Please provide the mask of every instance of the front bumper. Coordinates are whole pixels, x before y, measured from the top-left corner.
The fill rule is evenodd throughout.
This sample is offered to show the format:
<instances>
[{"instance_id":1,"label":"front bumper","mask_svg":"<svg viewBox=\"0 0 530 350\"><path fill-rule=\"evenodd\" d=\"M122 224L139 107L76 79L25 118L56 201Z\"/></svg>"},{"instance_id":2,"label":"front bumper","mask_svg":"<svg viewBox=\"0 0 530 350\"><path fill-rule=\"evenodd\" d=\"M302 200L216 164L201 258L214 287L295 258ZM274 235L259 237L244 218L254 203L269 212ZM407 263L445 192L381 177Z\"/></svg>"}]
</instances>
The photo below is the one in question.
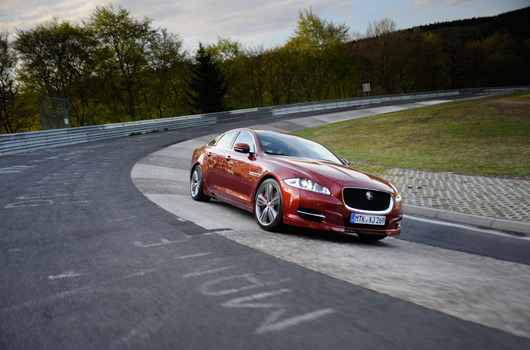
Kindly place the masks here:
<instances>
[{"instance_id":1,"label":"front bumper","mask_svg":"<svg viewBox=\"0 0 530 350\"><path fill-rule=\"evenodd\" d=\"M401 223L403 212L401 203L395 203L391 210L381 213L373 211L368 214L385 216L385 225L370 225L354 224L350 223L350 218L353 213L360 214L367 214L366 211L358 211L346 207L342 200L341 193L337 192L330 196L300 190L286 186L283 190L284 196L284 224L321 230L328 230L338 232L348 232L366 234L383 234L389 236L399 235L401 232Z\"/></svg>"}]
</instances>

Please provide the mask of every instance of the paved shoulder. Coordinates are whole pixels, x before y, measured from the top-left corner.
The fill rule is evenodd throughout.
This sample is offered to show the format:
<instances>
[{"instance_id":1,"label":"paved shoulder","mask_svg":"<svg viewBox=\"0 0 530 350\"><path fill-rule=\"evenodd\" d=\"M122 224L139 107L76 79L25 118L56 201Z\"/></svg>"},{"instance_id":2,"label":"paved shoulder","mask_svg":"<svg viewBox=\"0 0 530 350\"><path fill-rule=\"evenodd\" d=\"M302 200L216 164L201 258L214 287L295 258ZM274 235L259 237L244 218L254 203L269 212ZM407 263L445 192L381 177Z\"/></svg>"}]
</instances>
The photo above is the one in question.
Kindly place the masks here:
<instances>
[{"instance_id":1,"label":"paved shoulder","mask_svg":"<svg viewBox=\"0 0 530 350\"><path fill-rule=\"evenodd\" d=\"M341 280L465 320L520 336L530 338L530 293L530 281L526 278L530 273L529 265L508 262L471 254L388 238L379 244L369 245L362 244L352 236L329 233L290 230L283 233L270 233L260 230L251 214L214 200L207 203L193 201L188 193L189 161L193 149L204 144L209 138L199 140L187 141L157 152L143 159L132 169L132 180L149 199L184 221L191 221L220 235L279 258L325 274ZM171 181L179 188L165 194L155 185ZM166 166L152 164L155 159L164 159ZM168 166L168 161L162 157L171 157L173 166Z\"/></svg>"}]
</instances>

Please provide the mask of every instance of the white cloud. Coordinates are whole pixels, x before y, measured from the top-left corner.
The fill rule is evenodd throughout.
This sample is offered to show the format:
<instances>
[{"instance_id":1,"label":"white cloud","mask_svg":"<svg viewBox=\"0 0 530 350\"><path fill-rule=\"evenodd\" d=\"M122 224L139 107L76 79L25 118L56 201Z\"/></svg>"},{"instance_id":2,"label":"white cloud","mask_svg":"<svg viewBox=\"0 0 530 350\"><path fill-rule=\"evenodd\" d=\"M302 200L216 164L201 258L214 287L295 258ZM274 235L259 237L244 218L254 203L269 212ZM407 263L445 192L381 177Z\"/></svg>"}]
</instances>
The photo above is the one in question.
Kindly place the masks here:
<instances>
[{"instance_id":1,"label":"white cloud","mask_svg":"<svg viewBox=\"0 0 530 350\"><path fill-rule=\"evenodd\" d=\"M160 4L154 8L147 6L143 3L129 4L127 8L135 16L146 16L154 19L153 25L162 27L179 34L184 40L186 45L192 48L196 47L198 42L211 43L217 41L217 37L230 38L249 44L258 45L264 43L270 43L280 37L285 38L294 30L300 9L312 7L310 3L304 0L272 0L265 2L255 2L246 0L208 1L195 0L197 1L180 1ZM343 1L337 0L315 0L314 4L319 5L323 4L332 8L336 6L343 6Z\"/></svg>"},{"instance_id":2,"label":"white cloud","mask_svg":"<svg viewBox=\"0 0 530 350\"><path fill-rule=\"evenodd\" d=\"M412 6L413 7L417 8L419 7L423 7L428 5L434 2L436 0L418 0L420 1L415 1Z\"/></svg>"},{"instance_id":3,"label":"white cloud","mask_svg":"<svg viewBox=\"0 0 530 350\"><path fill-rule=\"evenodd\" d=\"M416 8L423 7L434 3L438 0L419 0L414 2L412 6L412 7ZM440 0L438 1L445 5L450 5L450 6L467 1L471 1L469 0Z\"/></svg>"},{"instance_id":4,"label":"white cloud","mask_svg":"<svg viewBox=\"0 0 530 350\"><path fill-rule=\"evenodd\" d=\"M116 8L120 6L130 12L133 17L140 19L147 17L153 19L153 26L165 28L183 38L188 46L195 47L200 40L206 43L216 42L218 36L255 44L270 43L281 38L285 39L294 31L300 10L312 8L319 16L324 13L333 17L340 15L345 16L351 5L351 1L343 0L271 0L267 1L235 0L216 1L212 0L157 0L153 1L133 0L110 0ZM42 22L51 20L55 17L60 20L77 21L87 20L97 5L104 6L110 4L109 0L93 0L89 1L77 0L2 0L0 7L0 25L12 32L16 29L29 29Z\"/></svg>"},{"instance_id":5,"label":"white cloud","mask_svg":"<svg viewBox=\"0 0 530 350\"><path fill-rule=\"evenodd\" d=\"M87 21L97 5L105 6L112 2L116 8L120 6L130 12L132 16L138 19L148 17L153 20L153 26L164 28L175 34L179 34L188 49L195 49L200 41L206 44L216 42L218 37L229 38L254 46L262 44L268 47L278 44L284 44L293 33L297 23L299 10L312 9L314 13L325 19L351 26L353 31L364 31L369 21L379 20L385 17L391 17L403 28L435 21L445 21L465 15L463 6L449 6L466 2L480 4L479 9L503 7L502 11L497 9L498 13L520 8L520 0L439 0L420 0L406 1L384 0L270 0L266 1L246 0L121 0L0 0L0 29L12 33L17 29L29 29L40 23L56 18L60 21ZM433 11L432 5L443 7L446 11ZM479 15L476 10L467 17Z\"/></svg>"},{"instance_id":6,"label":"white cloud","mask_svg":"<svg viewBox=\"0 0 530 350\"><path fill-rule=\"evenodd\" d=\"M453 5L467 1L470 1L468 0L441 0L441 2L447 5Z\"/></svg>"}]
</instances>

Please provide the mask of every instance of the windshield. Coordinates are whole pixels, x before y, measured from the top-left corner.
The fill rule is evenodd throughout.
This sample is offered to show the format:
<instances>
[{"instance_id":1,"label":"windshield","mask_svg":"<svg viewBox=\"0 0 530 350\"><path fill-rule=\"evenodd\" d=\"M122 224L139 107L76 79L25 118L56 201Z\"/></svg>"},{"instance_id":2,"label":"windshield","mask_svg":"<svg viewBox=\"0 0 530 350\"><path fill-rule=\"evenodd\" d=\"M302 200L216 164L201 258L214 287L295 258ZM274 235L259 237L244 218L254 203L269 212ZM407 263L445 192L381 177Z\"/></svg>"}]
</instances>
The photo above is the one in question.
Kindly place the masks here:
<instances>
[{"instance_id":1,"label":"windshield","mask_svg":"<svg viewBox=\"0 0 530 350\"><path fill-rule=\"evenodd\" d=\"M291 135L262 131L258 131L257 133L261 148L266 154L298 157L305 158L328 161L333 163L342 164L339 158L333 153L325 147L313 141Z\"/></svg>"}]
</instances>

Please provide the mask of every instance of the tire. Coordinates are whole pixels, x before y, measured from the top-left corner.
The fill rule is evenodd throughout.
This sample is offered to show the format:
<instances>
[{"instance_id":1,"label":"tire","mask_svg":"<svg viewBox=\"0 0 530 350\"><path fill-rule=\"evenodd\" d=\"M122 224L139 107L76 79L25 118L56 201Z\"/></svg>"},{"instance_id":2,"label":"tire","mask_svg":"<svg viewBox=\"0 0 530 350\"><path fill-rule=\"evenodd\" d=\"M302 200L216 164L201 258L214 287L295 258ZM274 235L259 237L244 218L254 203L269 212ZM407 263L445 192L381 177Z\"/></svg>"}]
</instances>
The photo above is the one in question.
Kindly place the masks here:
<instances>
[{"instance_id":1,"label":"tire","mask_svg":"<svg viewBox=\"0 0 530 350\"><path fill-rule=\"evenodd\" d=\"M204 194L203 189L204 188L203 183L203 174L202 169L200 165L196 165L193 169L191 173L190 180L190 193L192 198L197 201L201 201L205 202L210 200L211 197Z\"/></svg>"},{"instance_id":2,"label":"tire","mask_svg":"<svg viewBox=\"0 0 530 350\"><path fill-rule=\"evenodd\" d=\"M387 237L385 236L387 235L371 234L357 234L359 238L363 241L368 242L372 242L381 240Z\"/></svg>"},{"instance_id":3,"label":"tire","mask_svg":"<svg viewBox=\"0 0 530 350\"><path fill-rule=\"evenodd\" d=\"M277 181L271 178L264 181L259 187L255 195L254 208L254 214L259 226L266 231L277 231L283 224L283 199L281 187Z\"/></svg>"}]
</instances>

